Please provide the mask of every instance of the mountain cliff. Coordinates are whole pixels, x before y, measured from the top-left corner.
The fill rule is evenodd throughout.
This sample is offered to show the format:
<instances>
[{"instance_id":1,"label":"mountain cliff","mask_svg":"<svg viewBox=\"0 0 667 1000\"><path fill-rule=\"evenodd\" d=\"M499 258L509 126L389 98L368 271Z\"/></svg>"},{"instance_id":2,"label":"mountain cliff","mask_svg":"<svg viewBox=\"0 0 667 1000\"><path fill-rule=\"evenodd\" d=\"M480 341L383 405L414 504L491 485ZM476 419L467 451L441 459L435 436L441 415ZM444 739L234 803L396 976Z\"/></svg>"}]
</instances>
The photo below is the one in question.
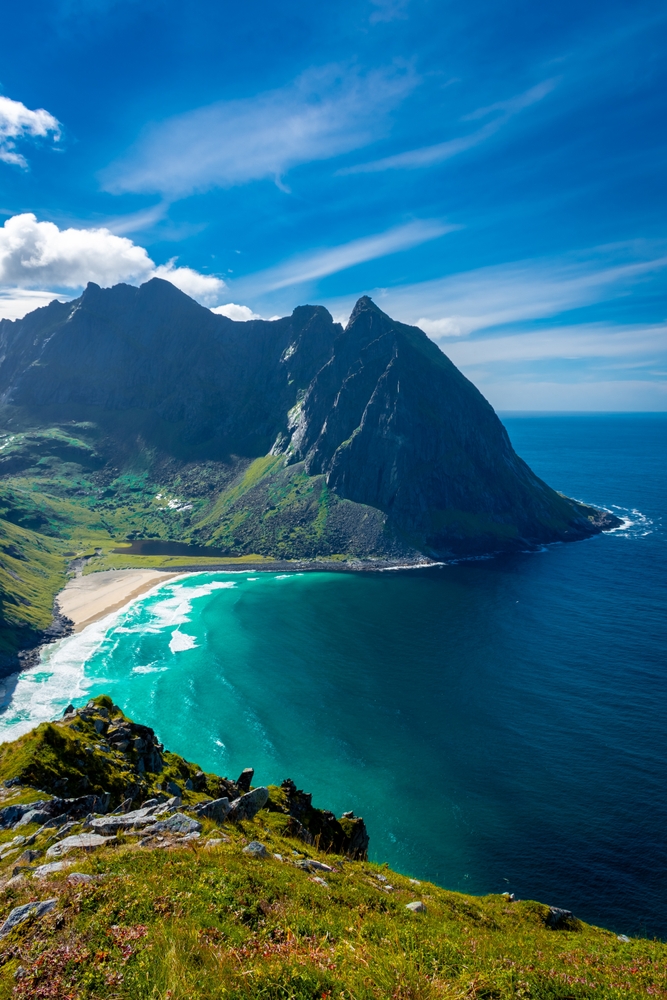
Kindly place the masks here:
<instances>
[{"instance_id":1,"label":"mountain cliff","mask_svg":"<svg viewBox=\"0 0 667 1000\"><path fill-rule=\"evenodd\" d=\"M393 321L365 297L359 300L344 331L322 307L302 306L284 320L238 323L211 313L165 282L156 278L139 288L121 285L105 290L90 284L79 300L65 304L56 301L17 322L0 322L0 397L7 426L89 425L82 430L97 434L96 450L109 461L135 460L138 454L150 452L154 462L167 456L181 462L220 462L230 475L245 468L244 460L270 456L282 460L264 465L282 488L304 476L319 495L325 487L332 507L343 499L366 509L357 513L374 524L367 538L353 539L343 517L335 532L338 550L361 556L420 552L436 558L499 550L585 537L611 525L613 518L561 496L537 478L515 453L503 426L486 400L421 330ZM273 510L265 481L255 496L229 497L233 514L253 523L253 510L263 515ZM219 525L213 520L192 529L202 542L221 541L231 550L236 544L220 531L228 504L221 504ZM255 523L239 534L237 547L270 553L272 540L259 538ZM298 517L317 519L321 504L310 504ZM296 543L290 555L317 555ZM323 554L330 554L333 539L323 537Z\"/></svg>"},{"instance_id":2,"label":"mountain cliff","mask_svg":"<svg viewBox=\"0 0 667 1000\"><path fill-rule=\"evenodd\" d=\"M79 299L38 309L19 321L0 321L0 667L15 669L17 649L36 645L51 629L53 598L64 582L67 561L134 541L130 554L145 551L139 540L186 543L201 555L285 559L412 561L525 550L548 542L582 539L618 524L617 518L564 497L542 482L515 453L505 430L489 403L422 331L394 321L365 297L359 300L344 330L322 306L301 306L283 320L239 322L211 313L167 282L155 278L139 288L121 285L105 290L91 283Z\"/></svg>"}]
</instances>

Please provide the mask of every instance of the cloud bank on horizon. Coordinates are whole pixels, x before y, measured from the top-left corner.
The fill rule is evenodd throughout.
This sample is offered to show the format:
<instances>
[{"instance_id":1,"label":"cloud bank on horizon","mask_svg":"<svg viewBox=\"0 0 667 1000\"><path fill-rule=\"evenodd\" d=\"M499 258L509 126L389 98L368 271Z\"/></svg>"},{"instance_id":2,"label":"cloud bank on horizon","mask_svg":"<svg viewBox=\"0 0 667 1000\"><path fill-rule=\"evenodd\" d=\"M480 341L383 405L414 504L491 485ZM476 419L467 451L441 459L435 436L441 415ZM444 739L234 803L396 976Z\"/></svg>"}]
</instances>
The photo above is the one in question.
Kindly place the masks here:
<instances>
[{"instance_id":1,"label":"cloud bank on horizon","mask_svg":"<svg viewBox=\"0 0 667 1000\"><path fill-rule=\"evenodd\" d=\"M217 313L239 320L282 315L305 301L325 303L343 321L358 295L368 293L395 318L421 326L498 407L510 409L667 409L665 136L655 124L664 119L667 93L664 51L667 15L655 0L626 4L596 0L584 10L571 0L539 7L514 0L502 6L479 0L447 18L424 0L344 0L329 11L294 0L279 9L261 0L256 11L224 9L207 0L194 12L164 0L158 13L134 4L85 5L74 20L64 8L39 0L31 12L15 7L5 13L0 130L0 315L15 318L55 297L73 297L91 280L103 285L164 277ZM37 40L27 29L35 16L52 30Z\"/></svg>"}]
</instances>

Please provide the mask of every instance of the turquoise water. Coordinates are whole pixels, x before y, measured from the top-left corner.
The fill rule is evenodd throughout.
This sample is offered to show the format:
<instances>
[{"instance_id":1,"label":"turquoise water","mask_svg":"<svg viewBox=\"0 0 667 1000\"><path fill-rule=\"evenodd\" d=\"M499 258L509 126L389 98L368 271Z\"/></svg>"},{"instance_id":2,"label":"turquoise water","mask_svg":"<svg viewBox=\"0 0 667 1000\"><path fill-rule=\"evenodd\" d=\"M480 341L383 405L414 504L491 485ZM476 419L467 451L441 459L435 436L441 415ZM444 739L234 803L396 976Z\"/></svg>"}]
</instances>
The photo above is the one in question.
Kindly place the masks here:
<instances>
[{"instance_id":1,"label":"turquoise water","mask_svg":"<svg viewBox=\"0 0 667 1000\"><path fill-rule=\"evenodd\" d=\"M168 584L106 620L47 650L40 668L21 675L0 721L3 740L93 694L107 692L133 717L155 727L165 744L208 769L232 776L253 765L258 782L278 782L289 775L324 807L363 814L370 829L372 854L405 872L470 892L510 891L572 909L583 918L621 932L666 935L667 831L667 658L665 488L667 481L667 417L625 416L505 417L516 450L553 486L581 499L615 510L626 518L623 529L587 542L553 546L542 552L421 570L360 574L196 574Z\"/></svg>"}]
</instances>

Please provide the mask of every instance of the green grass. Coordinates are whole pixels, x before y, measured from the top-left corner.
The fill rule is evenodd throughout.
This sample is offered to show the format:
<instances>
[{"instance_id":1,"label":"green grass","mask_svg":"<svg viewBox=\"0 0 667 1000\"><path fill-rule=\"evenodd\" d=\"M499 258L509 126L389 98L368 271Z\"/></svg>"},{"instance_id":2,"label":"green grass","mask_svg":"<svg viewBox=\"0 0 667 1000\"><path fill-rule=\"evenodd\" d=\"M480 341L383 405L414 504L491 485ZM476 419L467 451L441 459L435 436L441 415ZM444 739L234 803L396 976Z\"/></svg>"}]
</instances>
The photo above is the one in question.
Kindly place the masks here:
<instances>
[{"instance_id":1,"label":"green grass","mask_svg":"<svg viewBox=\"0 0 667 1000\"><path fill-rule=\"evenodd\" d=\"M142 846L138 837L118 836L96 852L69 855L70 869L37 881L29 869L43 862L54 832L28 825L20 833L36 835L30 849L40 852L30 863L20 858L21 845L0 864L0 919L26 901L57 899L56 909L41 919L26 921L0 942L0 1000L16 998L71 1000L345 1000L611 1000L667 996L667 945L641 938L622 943L614 933L572 919L560 930L549 929L549 907L535 901L515 901L499 895L473 897L414 880L380 865L328 853L285 835L284 792L272 787L270 803L252 821L220 828L205 819L201 839ZM18 773L36 784L0 790L0 805L44 797L36 788L70 773L84 744L98 739L93 719L42 725L0 752L0 780ZM114 784L121 763L97 752L85 759L92 784L122 794ZM161 777L194 775L197 766L168 753ZM251 839L261 841L270 853L264 860L246 856L242 849ZM329 864L334 871L310 873L294 863L307 857ZM66 881L72 870L95 877L87 884ZM94 700L114 717L123 715L104 697ZM405 905L418 899L426 905L425 913L410 912ZM324 822L327 815L313 808L305 822ZM5 850L14 832L0 830L0 851ZM126 778L138 777L130 756L125 761ZM208 774L205 789L211 794L220 779ZM187 792L185 809L203 793ZM145 775L149 792L158 776Z\"/></svg>"}]
</instances>

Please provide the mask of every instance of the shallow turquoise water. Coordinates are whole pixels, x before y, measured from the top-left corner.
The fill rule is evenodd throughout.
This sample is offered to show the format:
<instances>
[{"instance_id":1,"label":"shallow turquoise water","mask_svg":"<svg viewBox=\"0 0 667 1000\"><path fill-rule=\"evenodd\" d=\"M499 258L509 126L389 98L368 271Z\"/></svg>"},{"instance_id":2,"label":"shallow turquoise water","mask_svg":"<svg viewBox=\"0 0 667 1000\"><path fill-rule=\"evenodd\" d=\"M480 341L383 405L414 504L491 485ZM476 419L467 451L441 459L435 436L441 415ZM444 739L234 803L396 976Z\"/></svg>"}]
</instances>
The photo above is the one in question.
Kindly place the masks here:
<instances>
[{"instance_id":1,"label":"shallow turquoise water","mask_svg":"<svg viewBox=\"0 0 667 1000\"><path fill-rule=\"evenodd\" d=\"M258 783L291 777L323 806L363 814L369 825L373 855L413 875L472 892L509 891L572 909L585 919L628 933L642 931L666 937L667 809L665 532L664 528L667 440L666 417L506 417L515 447L539 474L560 490L627 515L625 529L579 544L554 546L540 553L413 571L366 574L197 574L168 584L105 621L49 649L40 668L21 676L0 722L0 738L9 739L38 720L56 716L66 704L106 691L132 716L155 727L167 746L207 768L235 778L243 767L254 766Z\"/></svg>"}]
</instances>

